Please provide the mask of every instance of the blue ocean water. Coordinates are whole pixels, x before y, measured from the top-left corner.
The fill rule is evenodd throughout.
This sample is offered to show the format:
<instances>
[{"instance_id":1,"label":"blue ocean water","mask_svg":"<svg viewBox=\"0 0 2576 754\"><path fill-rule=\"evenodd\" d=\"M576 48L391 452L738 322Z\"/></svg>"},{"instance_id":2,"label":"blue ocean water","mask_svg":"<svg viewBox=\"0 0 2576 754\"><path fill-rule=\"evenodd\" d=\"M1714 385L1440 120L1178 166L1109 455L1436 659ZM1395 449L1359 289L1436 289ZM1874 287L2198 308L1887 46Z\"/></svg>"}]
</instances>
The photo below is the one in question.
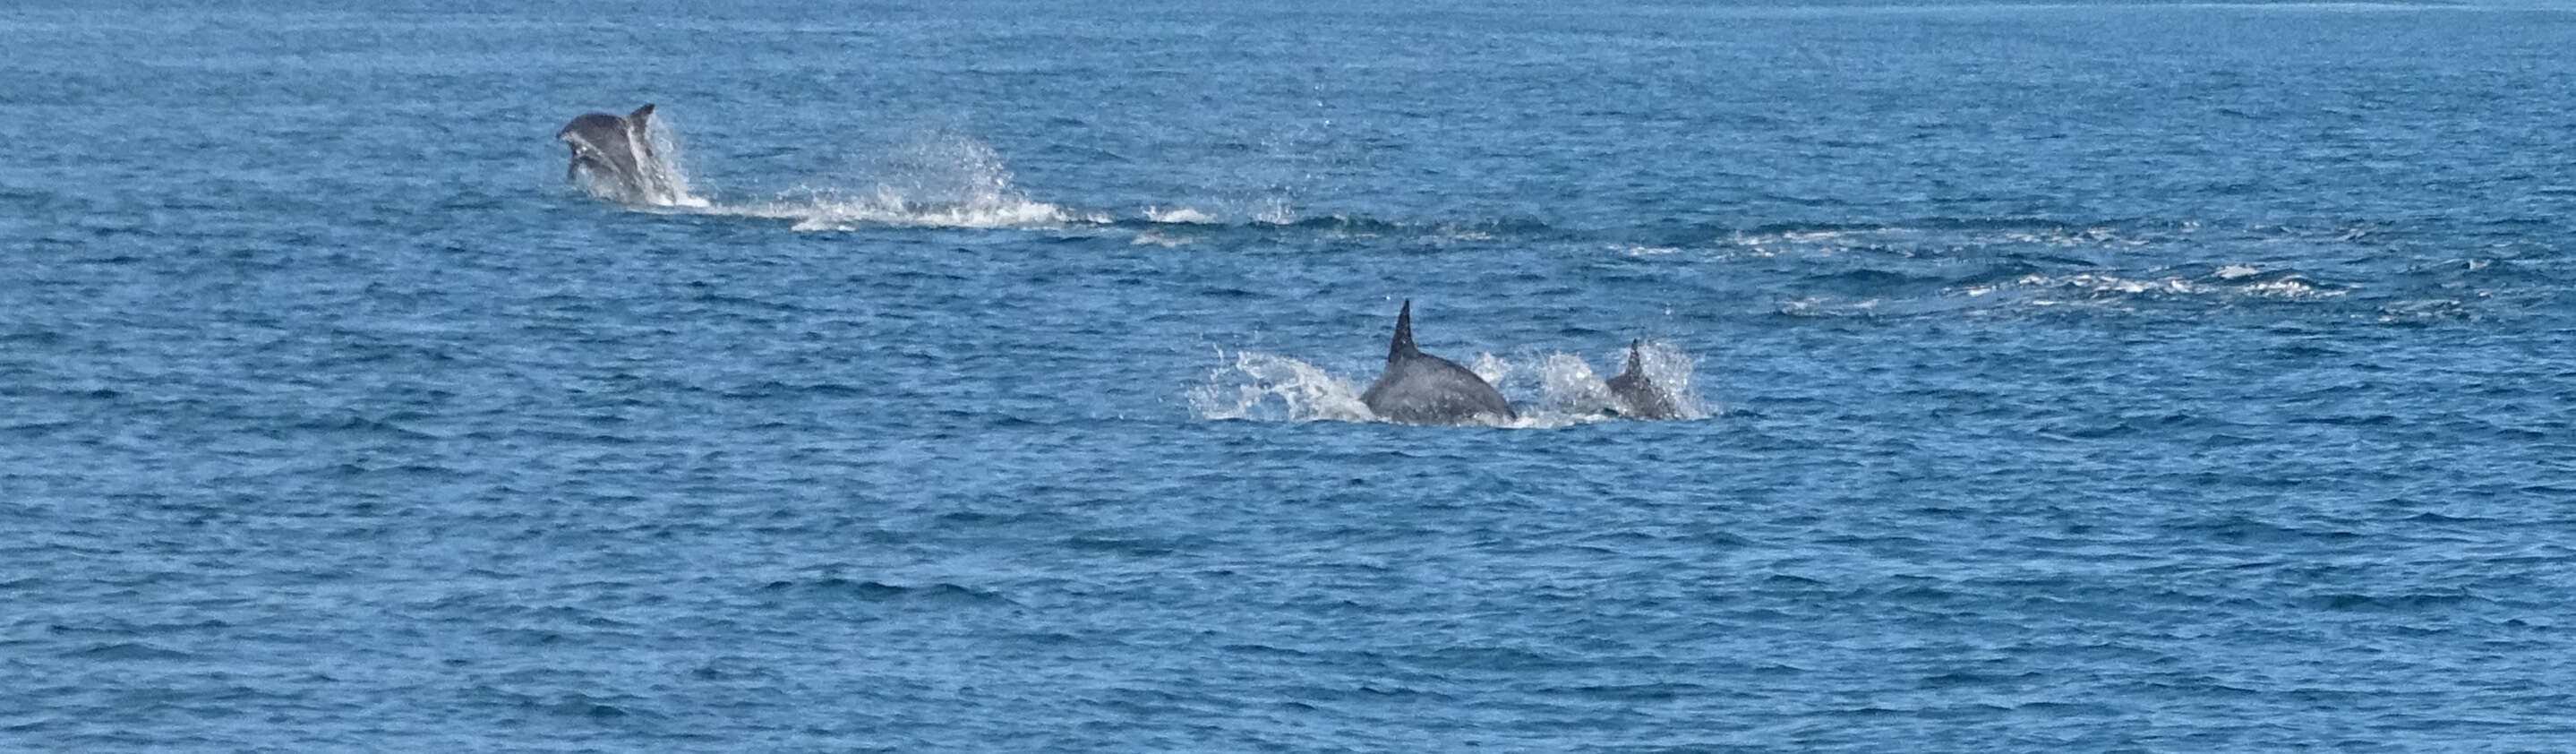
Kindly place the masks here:
<instances>
[{"instance_id":1,"label":"blue ocean water","mask_svg":"<svg viewBox=\"0 0 2576 754\"><path fill-rule=\"evenodd\" d=\"M2576 128L2576 13L2563 6L2267 5L1125 4L136 4L30 0L0 12L0 751L2568 751L2576 745ZM1353 396L1375 376L1398 303L1412 300L1420 345L1485 373L1531 417L1510 427L1416 427L1370 421ZM655 102L695 202L639 208L594 199L563 180L565 120ZM1694 409L1685 421L1602 420L1586 408L1633 339Z\"/></svg>"}]
</instances>

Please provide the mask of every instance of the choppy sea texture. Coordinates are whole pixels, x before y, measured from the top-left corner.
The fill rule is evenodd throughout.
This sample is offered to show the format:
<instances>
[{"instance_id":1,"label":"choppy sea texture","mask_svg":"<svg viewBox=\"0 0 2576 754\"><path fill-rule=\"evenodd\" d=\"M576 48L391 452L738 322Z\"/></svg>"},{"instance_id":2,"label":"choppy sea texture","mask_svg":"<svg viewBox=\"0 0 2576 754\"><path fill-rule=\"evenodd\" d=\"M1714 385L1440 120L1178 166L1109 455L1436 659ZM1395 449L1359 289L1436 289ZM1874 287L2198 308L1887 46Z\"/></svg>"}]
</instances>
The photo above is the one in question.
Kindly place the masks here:
<instances>
[{"instance_id":1,"label":"choppy sea texture","mask_svg":"<svg viewBox=\"0 0 2576 754\"><path fill-rule=\"evenodd\" d=\"M141 8L44 0L0 13L0 507L0 749L38 751L1355 751L2563 751L2571 740L2576 575L2571 136L2576 18L2557 5L1162 6L701 7L678 4ZM1363 420L1350 398L1378 372L1394 307L1411 298L1421 347L1479 370L1539 419L1522 428L1411 427ZM698 207L622 207L563 183L565 120L655 102ZM1598 383L1640 339L1695 405L1692 421L1597 421Z\"/></svg>"}]
</instances>

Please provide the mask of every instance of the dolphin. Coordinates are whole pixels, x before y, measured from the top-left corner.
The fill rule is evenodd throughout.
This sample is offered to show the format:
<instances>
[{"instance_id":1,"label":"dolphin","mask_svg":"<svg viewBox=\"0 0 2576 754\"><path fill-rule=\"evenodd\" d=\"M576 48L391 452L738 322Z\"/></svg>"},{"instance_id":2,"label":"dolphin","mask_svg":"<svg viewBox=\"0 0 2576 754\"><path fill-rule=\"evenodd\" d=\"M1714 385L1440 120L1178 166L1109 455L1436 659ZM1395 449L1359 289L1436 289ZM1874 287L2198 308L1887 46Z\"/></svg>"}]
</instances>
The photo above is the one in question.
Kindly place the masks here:
<instances>
[{"instance_id":1,"label":"dolphin","mask_svg":"<svg viewBox=\"0 0 2576 754\"><path fill-rule=\"evenodd\" d=\"M1362 395L1362 402L1378 417L1409 424L1459 424L1517 419L1517 413L1498 391L1470 370L1450 361L1422 352L1415 347L1410 328L1410 300L1405 300L1396 323L1383 373Z\"/></svg>"},{"instance_id":2,"label":"dolphin","mask_svg":"<svg viewBox=\"0 0 2576 754\"><path fill-rule=\"evenodd\" d=\"M649 135L650 119L655 106L648 103L624 117L603 113L587 113L572 119L555 135L572 150L565 178L572 181L585 170L601 185L609 188L626 202L669 203L675 196Z\"/></svg>"},{"instance_id":3,"label":"dolphin","mask_svg":"<svg viewBox=\"0 0 2576 754\"><path fill-rule=\"evenodd\" d=\"M1641 341L1631 341L1624 372L1607 380L1607 385L1622 407L1622 414L1631 418L1646 420L1666 420L1678 418L1679 414L1672 402L1643 371L1640 354Z\"/></svg>"}]
</instances>

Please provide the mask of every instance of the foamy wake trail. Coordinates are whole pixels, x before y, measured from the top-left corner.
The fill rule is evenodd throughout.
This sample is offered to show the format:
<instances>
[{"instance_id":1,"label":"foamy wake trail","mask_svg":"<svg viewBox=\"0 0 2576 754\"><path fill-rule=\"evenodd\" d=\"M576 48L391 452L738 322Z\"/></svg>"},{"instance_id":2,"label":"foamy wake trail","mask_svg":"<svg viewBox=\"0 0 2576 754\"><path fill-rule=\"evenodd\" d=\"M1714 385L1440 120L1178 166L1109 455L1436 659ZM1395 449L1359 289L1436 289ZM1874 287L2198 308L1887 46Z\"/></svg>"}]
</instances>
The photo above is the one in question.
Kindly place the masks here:
<instances>
[{"instance_id":1,"label":"foamy wake trail","mask_svg":"<svg viewBox=\"0 0 2576 754\"><path fill-rule=\"evenodd\" d=\"M792 220L796 231L852 231L864 226L975 228L1044 228L1109 222L1106 216L1075 211L1061 205L1031 199L1014 185L1014 177L991 148L973 139L951 134L921 139L885 157L873 188L855 193L835 188L803 188L766 202L713 207L716 213Z\"/></svg>"},{"instance_id":2,"label":"foamy wake trail","mask_svg":"<svg viewBox=\"0 0 2576 754\"><path fill-rule=\"evenodd\" d=\"M787 220L797 232L847 232L870 226L988 229L1060 229L1075 226L1109 226L1119 221L1111 215L1033 199L1016 186L1014 176L993 149L977 140L948 132L928 135L871 157L865 182L810 184L777 194L769 200L731 201L696 194L676 129L667 115L650 120L647 136L656 155L635 155L643 174L641 194L584 172L579 185L595 197L654 211ZM1230 224L1231 212L1217 213L1195 207L1155 205L1144 207L1136 219L1168 228L1186 229ZM1274 198L1256 206L1239 207L1253 224L1285 225L1297 220L1282 200ZM1135 243L1173 245L1189 242L1191 237L1142 231Z\"/></svg>"},{"instance_id":3,"label":"foamy wake trail","mask_svg":"<svg viewBox=\"0 0 2576 754\"><path fill-rule=\"evenodd\" d=\"M1188 390L1188 403L1197 418L1269 421L1331 421L1366 422L1379 420L1360 399L1362 387L1374 374L1345 378L1302 360L1273 354L1246 351L1233 354L1233 364L1212 370L1205 382ZM1542 357L1528 370L1492 353L1480 353L1467 367L1497 387L1514 405L1520 418L1502 425L1511 428L1553 428L1610 420L1619 404L1605 382L1583 358L1557 351ZM1715 412L1691 387L1694 360L1671 344L1650 340L1641 351L1641 365L1648 377L1663 390L1683 419L1706 419ZM1624 365L1624 348L1613 362Z\"/></svg>"},{"instance_id":4,"label":"foamy wake trail","mask_svg":"<svg viewBox=\"0 0 2576 754\"><path fill-rule=\"evenodd\" d=\"M987 229L1060 227L1068 224L1105 222L1107 218L1077 213L1055 204L1031 200L1014 192L999 192L957 200L909 195L892 186L880 186L873 195L853 198L829 192L815 192L803 198L785 198L758 204L724 208L732 214L794 220L793 230L811 232L847 232L866 226L930 227Z\"/></svg>"}]
</instances>

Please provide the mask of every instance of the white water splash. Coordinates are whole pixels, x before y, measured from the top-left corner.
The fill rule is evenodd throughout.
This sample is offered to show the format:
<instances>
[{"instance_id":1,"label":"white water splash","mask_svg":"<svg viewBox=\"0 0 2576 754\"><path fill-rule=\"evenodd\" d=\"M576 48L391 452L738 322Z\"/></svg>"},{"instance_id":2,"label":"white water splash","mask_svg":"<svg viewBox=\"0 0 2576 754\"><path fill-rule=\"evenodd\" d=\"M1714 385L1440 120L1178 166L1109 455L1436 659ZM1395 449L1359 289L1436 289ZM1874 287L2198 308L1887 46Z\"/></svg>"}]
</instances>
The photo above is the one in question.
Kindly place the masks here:
<instances>
[{"instance_id":1,"label":"white water splash","mask_svg":"<svg viewBox=\"0 0 2576 754\"><path fill-rule=\"evenodd\" d=\"M1583 414L1602 414L1617 408L1617 403L1605 380L1594 372L1588 362L1578 356L1555 351L1546 356L1539 367L1543 393L1541 410Z\"/></svg>"},{"instance_id":2,"label":"white water splash","mask_svg":"<svg viewBox=\"0 0 2576 754\"><path fill-rule=\"evenodd\" d=\"M696 194L693 190L691 177L686 169L685 153L678 137L676 127L663 116L647 119L646 137L657 159L639 162L666 192L656 198L664 206L699 208L711 206L711 201Z\"/></svg>"},{"instance_id":3,"label":"white water splash","mask_svg":"<svg viewBox=\"0 0 2576 754\"><path fill-rule=\"evenodd\" d=\"M1233 365L1211 371L1206 383L1190 389L1188 399L1194 413L1204 419L1244 419L1282 421L1372 421L1375 417L1360 399L1360 391L1349 382L1311 364L1293 358L1249 351L1236 353Z\"/></svg>"},{"instance_id":4,"label":"white water splash","mask_svg":"<svg viewBox=\"0 0 2576 754\"><path fill-rule=\"evenodd\" d=\"M1254 222L1273 225L1288 225L1297 222L1298 216L1285 200L1277 197L1265 198L1261 205L1253 214Z\"/></svg>"},{"instance_id":5,"label":"white water splash","mask_svg":"<svg viewBox=\"0 0 2576 754\"><path fill-rule=\"evenodd\" d=\"M1159 207L1147 207L1144 212L1145 218L1155 223L1172 224L1213 224L1218 222L1214 216L1194 208L1178 207L1167 209Z\"/></svg>"},{"instance_id":6,"label":"white water splash","mask_svg":"<svg viewBox=\"0 0 2576 754\"><path fill-rule=\"evenodd\" d=\"M1031 200L1014 192L1000 191L958 199L920 197L882 186L872 195L855 198L820 192L800 200L783 199L760 205L735 208L737 214L795 220L792 230L848 232L869 225L887 226L992 229L1034 229L1107 222L1106 217L1077 213L1059 205Z\"/></svg>"},{"instance_id":7,"label":"white water splash","mask_svg":"<svg viewBox=\"0 0 2576 754\"><path fill-rule=\"evenodd\" d=\"M850 231L864 225L971 228L1047 228L1082 223L1107 223L1107 216L1077 212L1060 205L1034 200L1016 187L1013 176L993 149L976 140L951 133L923 137L887 156L872 190L854 197L832 189L807 190L802 198L785 198L745 210L752 215L796 219L795 231Z\"/></svg>"}]
</instances>

